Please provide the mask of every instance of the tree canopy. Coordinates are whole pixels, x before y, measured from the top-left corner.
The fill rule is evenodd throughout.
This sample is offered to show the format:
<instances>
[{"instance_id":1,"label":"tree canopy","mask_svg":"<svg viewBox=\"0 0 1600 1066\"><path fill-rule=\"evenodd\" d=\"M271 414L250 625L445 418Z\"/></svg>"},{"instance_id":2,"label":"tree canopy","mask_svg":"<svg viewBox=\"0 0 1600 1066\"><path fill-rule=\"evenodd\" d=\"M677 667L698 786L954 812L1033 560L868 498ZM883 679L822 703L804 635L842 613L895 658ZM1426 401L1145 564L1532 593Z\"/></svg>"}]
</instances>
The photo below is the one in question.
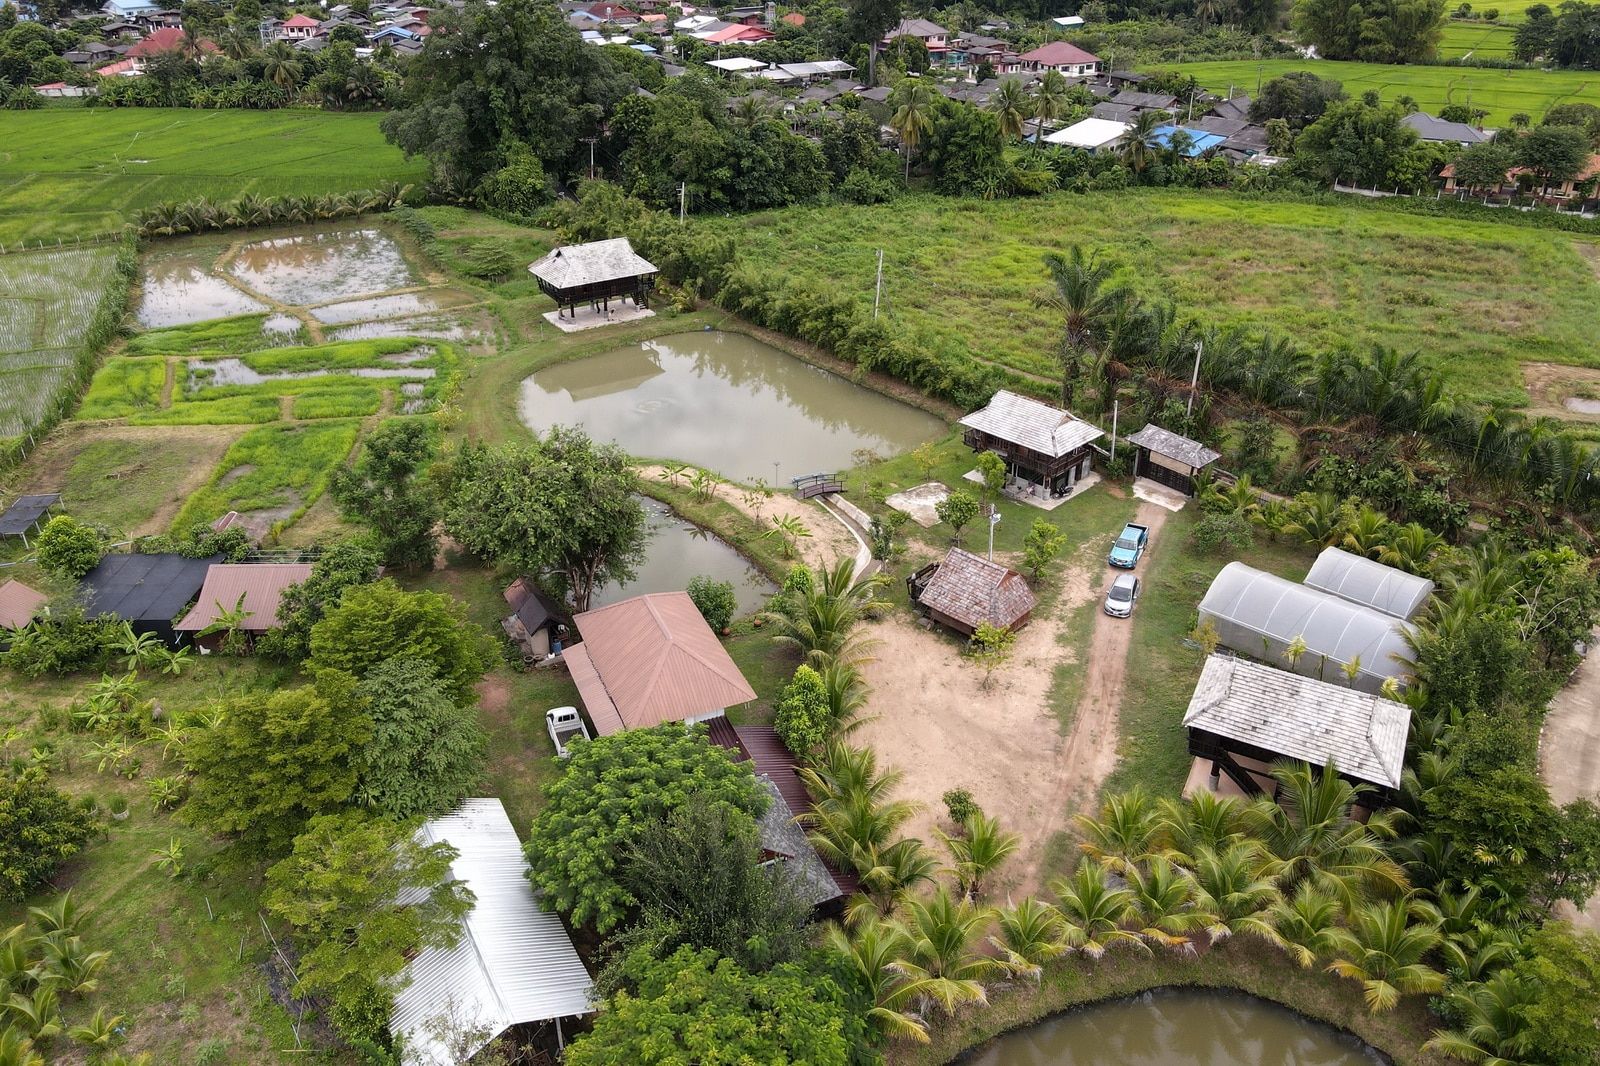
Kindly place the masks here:
<instances>
[{"instance_id":1,"label":"tree canopy","mask_svg":"<svg viewBox=\"0 0 1600 1066\"><path fill-rule=\"evenodd\" d=\"M1292 12L1292 25L1303 42L1315 46L1322 58L1383 63L1414 63L1432 58L1437 49L1445 16L1445 0L1299 0Z\"/></svg>"},{"instance_id":2,"label":"tree canopy","mask_svg":"<svg viewBox=\"0 0 1600 1066\"><path fill-rule=\"evenodd\" d=\"M1320 180L1414 189L1428 178L1432 154L1420 142L1418 134L1403 123L1404 113L1397 108L1372 107L1360 101L1340 101L1329 106L1323 115L1302 131L1295 144L1296 165L1315 174Z\"/></svg>"},{"instance_id":3,"label":"tree canopy","mask_svg":"<svg viewBox=\"0 0 1600 1066\"><path fill-rule=\"evenodd\" d=\"M486 738L473 706L458 704L430 661L395 657L374 667L356 691L372 724L372 733L358 760L357 801L394 817L402 818L445 811L466 797L482 776Z\"/></svg>"},{"instance_id":4,"label":"tree canopy","mask_svg":"<svg viewBox=\"0 0 1600 1066\"><path fill-rule=\"evenodd\" d=\"M747 763L735 763L700 730L686 731L680 723L669 723L653 729L633 730L574 744L559 776L541 787L547 804L536 815L526 847L531 879L553 905L577 924L593 925L601 934L613 930L639 901L617 876L624 853L659 821L697 795L702 801L725 806L747 820L763 811L768 800Z\"/></svg>"},{"instance_id":5,"label":"tree canopy","mask_svg":"<svg viewBox=\"0 0 1600 1066\"><path fill-rule=\"evenodd\" d=\"M0 769L0 900L20 901L47 882L60 862L76 855L98 826L91 811L73 803L68 795L51 786L44 769L30 768L18 773Z\"/></svg>"},{"instance_id":6,"label":"tree canopy","mask_svg":"<svg viewBox=\"0 0 1600 1066\"><path fill-rule=\"evenodd\" d=\"M279 606L279 626L269 631L257 645L257 651L297 662L310 655L311 631L327 612L339 603L346 589L376 582L382 565L382 554L370 537L355 537L335 543L317 559L307 580L284 589Z\"/></svg>"},{"instance_id":7,"label":"tree canopy","mask_svg":"<svg viewBox=\"0 0 1600 1066\"><path fill-rule=\"evenodd\" d=\"M329 490L346 517L361 521L372 528L380 551L387 565L412 569L431 565L437 548L433 529L438 517L438 500L426 472L436 453L434 430L427 422L412 417L387 420L366 440L357 463L336 469Z\"/></svg>"},{"instance_id":8,"label":"tree canopy","mask_svg":"<svg viewBox=\"0 0 1600 1066\"><path fill-rule=\"evenodd\" d=\"M392 659L415 659L431 664L453 700L463 703L473 700L474 687L493 660L496 649L486 632L466 618L464 605L454 598L427 591L405 591L389 579L347 589L340 603L311 629L309 668L314 672L341 671L362 681L380 665Z\"/></svg>"}]
</instances>

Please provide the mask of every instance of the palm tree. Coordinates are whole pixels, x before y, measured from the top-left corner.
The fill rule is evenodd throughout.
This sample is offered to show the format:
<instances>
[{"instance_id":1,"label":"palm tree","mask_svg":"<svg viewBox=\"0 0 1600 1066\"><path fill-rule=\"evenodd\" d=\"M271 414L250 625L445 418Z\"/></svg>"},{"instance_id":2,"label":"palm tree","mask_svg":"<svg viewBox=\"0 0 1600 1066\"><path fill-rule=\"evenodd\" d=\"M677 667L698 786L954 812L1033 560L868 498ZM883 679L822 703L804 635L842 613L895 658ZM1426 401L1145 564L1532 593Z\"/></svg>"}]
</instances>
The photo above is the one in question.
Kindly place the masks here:
<instances>
[{"instance_id":1,"label":"palm tree","mask_svg":"<svg viewBox=\"0 0 1600 1066\"><path fill-rule=\"evenodd\" d=\"M937 1004L947 1015L967 1002L987 1003L982 981L1002 968L997 961L977 950L978 937L993 918L992 912L955 898L941 884L928 900L908 900L906 921L899 924L908 941L908 950L902 962L911 978L926 982L920 992L926 1000Z\"/></svg>"},{"instance_id":2,"label":"palm tree","mask_svg":"<svg viewBox=\"0 0 1600 1066\"><path fill-rule=\"evenodd\" d=\"M1170 122L1170 117L1152 110L1142 112L1136 116L1125 133L1118 151L1123 161L1139 178L1156 156L1156 131Z\"/></svg>"},{"instance_id":3,"label":"palm tree","mask_svg":"<svg viewBox=\"0 0 1600 1066\"><path fill-rule=\"evenodd\" d=\"M926 1022L909 1008L922 996L922 983L909 976L900 960L910 949L904 930L893 924L870 919L862 923L850 934L836 924L830 924L826 931L826 945L845 962L874 1004L867 1012L867 1020L886 1037L910 1039L922 1043L928 1042Z\"/></svg>"},{"instance_id":4,"label":"palm tree","mask_svg":"<svg viewBox=\"0 0 1600 1066\"><path fill-rule=\"evenodd\" d=\"M1123 927L1134 920L1136 908L1133 893L1125 888L1111 886L1106 866L1089 858L1083 858L1071 879L1059 878L1050 882L1050 889L1057 898L1057 907L1063 918L1066 941L1071 948L1098 960L1111 945L1118 942L1135 944L1148 950L1148 945L1135 933Z\"/></svg>"},{"instance_id":5,"label":"palm tree","mask_svg":"<svg viewBox=\"0 0 1600 1066\"><path fill-rule=\"evenodd\" d=\"M1390 523L1386 515L1367 505L1362 505L1346 526L1341 545L1345 550L1369 558L1377 558L1388 539Z\"/></svg>"},{"instance_id":6,"label":"palm tree","mask_svg":"<svg viewBox=\"0 0 1600 1066\"><path fill-rule=\"evenodd\" d=\"M1004 139L1009 142L1020 137L1031 106L1027 92L1019 78L1007 78L1002 81L990 101L989 109L994 113Z\"/></svg>"},{"instance_id":7,"label":"palm tree","mask_svg":"<svg viewBox=\"0 0 1600 1066\"><path fill-rule=\"evenodd\" d=\"M1126 875L1133 898L1133 907L1139 934L1148 941L1170 947L1191 947L1190 932L1211 924L1212 919L1195 905L1194 884L1177 866L1165 858L1153 857L1142 864L1130 867Z\"/></svg>"},{"instance_id":8,"label":"palm tree","mask_svg":"<svg viewBox=\"0 0 1600 1066\"><path fill-rule=\"evenodd\" d=\"M888 99L888 105L893 110L888 124L898 135L905 150L905 176L909 181L909 168L912 154L933 125L933 91L924 79L905 77L896 83Z\"/></svg>"},{"instance_id":9,"label":"palm tree","mask_svg":"<svg viewBox=\"0 0 1600 1066\"><path fill-rule=\"evenodd\" d=\"M1042 306L1057 311L1063 318L1063 331L1056 355L1062 366L1062 406L1071 409L1074 388L1084 357L1095 354L1103 338L1103 329L1122 304L1130 299L1127 289L1109 287L1115 267L1100 259L1098 252L1085 252L1081 246L1073 245L1066 256L1051 252L1043 257L1054 287L1053 291L1039 301Z\"/></svg>"},{"instance_id":10,"label":"palm tree","mask_svg":"<svg viewBox=\"0 0 1600 1066\"><path fill-rule=\"evenodd\" d=\"M1309 968L1322 958L1330 956L1342 943L1339 923L1342 912L1337 899L1330 893L1308 881L1302 883L1292 898L1281 898L1269 908L1268 916L1278 937L1278 942L1302 968Z\"/></svg>"},{"instance_id":11,"label":"palm tree","mask_svg":"<svg viewBox=\"0 0 1600 1066\"><path fill-rule=\"evenodd\" d=\"M953 837L934 830L950 853L961 894L968 902L982 898L984 880L1003 864L1020 847L1020 837L1015 833L1002 832L997 818L975 812L962 826L964 832Z\"/></svg>"},{"instance_id":12,"label":"palm tree","mask_svg":"<svg viewBox=\"0 0 1600 1066\"><path fill-rule=\"evenodd\" d=\"M123 1019L122 1015L109 1015L106 1007L98 1007L89 1022L71 1028L68 1033L72 1041L100 1051L109 1050L117 1038Z\"/></svg>"},{"instance_id":13,"label":"palm tree","mask_svg":"<svg viewBox=\"0 0 1600 1066\"><path fill-rule=\"evenodd\" d=\"M1113 870L1125 871L1155 852L1159 824L1156 808L1149 796L1137 786L1132 790L1112 796L1103 807L1098 820L1079 815L1076 819L1086 838L1078 845L1085 853Z\"/></svg>"},{"instance_id":14,"label":"palm tree","mask_svg":"<svg viewBox=\"0 0 1600 1066\"><path fill-rule=\"evenodd\" d=\"M1539 1034L1526 1019L1525 1010L1539 1000L1538 991L1524 976L1502 969L1486 982L1469 984L1448 992L1444 997L1458 1023L1456 1029L1435 1031L1433 1037L1423 1045L1423 1051L1434 1051L1469 1062L1490 1064L1494 1066L1518 1066L1529 1061L1540 1047Z\"/></svg>"},{"instance_id":15,"label":"palm tree","mask_svg":"<svg viewBox=\"0 0 1600 1066\"><path fill-rule=\"evenodd\" d=\"M1338 537L1343 519L1340 500L1332 493L1325 492L1314 494L1305 494L1295 500L1295 516L1284 528L1290 535L1299 537L1308 545L1318 548L1330 546Z\"/></svg>"},{"instance_id":16,"label":"palm tree","mask_svg":"<svg viewBox=\"0 0 1600 1066\"><path fill-rule=\"evenodd\" d=\"M733 119L735 124L747 130L755 128L772 117L772 111L762 99L752 94L747 94L736 101L733 110Z\"/></svg>"},{"instance_id":17,"label":"palm tree","mask_svg":"<svg viewBox=\"0 0 1600 1066\"><path fill-rule=\"evenodd\" d=\"M1036 150L1042 146L1045 126L1052 123L1064 113L1069 105L1069 85L1059 70L1052 69L1046 72L1037 85L1034 96L1034 112L1039 124L1034 142Z\"/></svg>"},{"instance_id":18,"label":"palm tree","mask_svg":"<svg viewBox=\"0 0 1600 1066\"><path fill-rule=\"evenodd\" d=\"M875 750L868 748L854 748L837 737L829 740L818 758L810 766L802 767L799 774L820 807L847 801L851 797L860 797L874 804L884 804L903 778L903 771L896 769L879 772Z\"/></svg>"},{"instance_id":19,"label":"palm tree","mask_svg":"<svg viewBox=\"0 0 1600 1066\"><path fill-rule=\"evenodd\" d=\"M1202 789L1187 800L1164 799L1159 803L1158 830L1166 845L1162 852L1173 861L1188 865L1191 857L1206 849L1222 850L1244 836L1244 808L1238 800Z\"/></svg>"},{"instance_id":20,"label":"palm tree","mask_svg":"<svg viewBox=\"0 0 1600 1066\"><path fill-rule=\"evenodd\" d=\"M1348 914L1350 925L1341 938L1340 956L1327 966L1327 971L1362 982L1367 1008L1376 1013L1393 1009L1404 994L1437 992L1445 986L1445 976L1422 961L1442 940L1434 924L1424 921L1412 922L1414 909L1404 902L1392 901L1359 906Z\"/></svg>"},{"instance_id":21,"label":"palm tree","mask_svg":"<svg viewBox=\"0 0 1600 1066\"><path fill-rule=\"evenodd\" d=\"M1040 981L1045 964L1070 950L1065 924L1060 912L1046 903L1028 896L1020 902L1000 910L997 916L998 935L991 935L988 942L1002 953L1004 967L1011 973Z\"/></svg>"},{"instance_id":22,"label":"palm tree","mask_svg":"<svg viewBox=\"0 0 1600 1066\"><path fill-rule=\"evenodd\" d=\"M1379 562L1414 574L1425 575L1429 572L1432 562L1446 546L1445 538L1418 523L1412 522L1404 525L1392 524L1384 541L1379 546L1377 558Z\"/></svg>"},{"instance_id":23,"label":"palm tree","mask_svg":"<svg viewBox=\"0 0 1600 1066\"><path fill-rule=\"evenodd\" d=\"M9 1025L0 1030L0 1066L45 1066L45 1060L36 1050L33 1041L24 1036L20 1030Z\"/></svg>"},{"instance_id":24,"label":"palm tree","mask_svg":"<svg viewBox=\"0 0 1600 1066\"><path fill-rule=\"evenodd\" d=\"M1222 0L1196 0L1194 7L1194 14L1202 29L1206 28L1213 21L1225 10Z\"/></svg>"},{"instance_id":25,"label":"palm tree","mask_svg":"<svg viewBox=\"0 0 1600 1066\"><path fill-rule=\"evenodd\" d=\"M300 84L304 69L293 47L285 41L276 41L261 52L263 67L263 77L277 87L292 94Z\"/></svg>"},{"instance_id":26,"label":"palm tree","mask_svg":"<svg viewBox=\"0 0 1600 1066\"><path fill-rule=\"evenodd\" d=\"M842 558L829 568L822 571L809 591L795 592L778 599L776 608L763 615L763 620L772 625L774 639L796 646L813 666L826 665L829 661L856 664L865 661L873 642L853 638L852 632L859 622L883 609L883 602L877 597L885 579L880 574L855 580L852 559Z\"/></svg>"},{"instance_id":27,"label":"palm tree","mask_svg":"<svg viewBox=\"0 0 1600 1066\"><path fill-rule=\"evenodd\" d=\"M818 672L822 678L831 720L836 734L846 735L870 720L857 717L867 702L869 690L857 666L847 662L830 661L820 667Z\"/></svg>"},{"instance_id":28,"label":"palm tree","mask_svg":"<svg viewBox=\"0 0 1600 1066\"><path fill-rule=\"evenodd\" d=\"M1235 934L1248 933L1275 945L1280 942L1268 912L1282 898L1274 880L1279 865L1258 841L1237 841L1221 851L1202 849L1194 858L1190 874L1194 887L1194 908L1209 917L1206 930L1213 943Z\"/></svg>"}]
</instances>

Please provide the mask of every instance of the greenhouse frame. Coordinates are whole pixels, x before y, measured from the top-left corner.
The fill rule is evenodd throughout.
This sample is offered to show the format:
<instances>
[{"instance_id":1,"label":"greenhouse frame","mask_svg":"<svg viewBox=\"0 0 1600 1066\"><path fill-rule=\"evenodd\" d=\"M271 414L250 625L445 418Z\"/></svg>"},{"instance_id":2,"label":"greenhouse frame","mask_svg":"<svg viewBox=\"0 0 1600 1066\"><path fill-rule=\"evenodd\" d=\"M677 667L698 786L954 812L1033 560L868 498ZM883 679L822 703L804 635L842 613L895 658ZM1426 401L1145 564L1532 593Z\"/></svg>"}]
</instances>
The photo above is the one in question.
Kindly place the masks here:
<instances>
[{"instance_id":1,"label":"greenhouse frame","mask_svg":"<svg viewBox=\"0 0 1600 1066\"><path fill-rule=\"evenodd\" d=\"M1364 605L1260 571L1237 561L1222 568L1198 606L1199 622L1212 624L1222 646L1251 657L1317 679L1376 694L1391 677L1403 685L1408 678L1406 634L1412 629L1408 623ZM1297 637L1305 644L1305 652L1291 665L1286 652ZM1360 660L1354 678L1346 674L1347 665Z\"/></svg>"},{"instance_id":2,"label":"greenhouse frame","mask_svg":"<svg viewBox=\"0 0 1600 1066\"><path fill-rule=\"evenodd\" d=\"M1321 552L1304 580L1303 584L1370 607L1392 617L1410 620L1422 608L1435 588L1433 581L1334 547L1328 547Z\"/></svg>"}]
</instances>

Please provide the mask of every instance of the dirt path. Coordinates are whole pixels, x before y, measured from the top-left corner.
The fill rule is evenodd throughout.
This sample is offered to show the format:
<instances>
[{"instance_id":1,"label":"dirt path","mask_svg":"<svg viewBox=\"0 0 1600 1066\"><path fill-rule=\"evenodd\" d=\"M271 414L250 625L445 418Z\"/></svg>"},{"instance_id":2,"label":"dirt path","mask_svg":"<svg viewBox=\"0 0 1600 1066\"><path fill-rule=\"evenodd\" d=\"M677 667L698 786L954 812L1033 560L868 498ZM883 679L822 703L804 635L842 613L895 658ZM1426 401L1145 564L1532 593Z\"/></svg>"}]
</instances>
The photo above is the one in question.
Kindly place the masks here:
<instances>
[{"instance_id":1,"label":"dirt path","mask_svg":"<svg viewBox=\"0 0 1600 1066\"><path fill-rule=\"evenodd\" d=\"M1542 731L1540 750L1541 771L1552 798L1559 805L1580 798L1600 799L1600 660L1600 650L1596 650L1581 663L1571 680L1552 700ZM1596 895L1582 912L1565 904L1561 905L1562 915L1582 927L1600 932L1600 895ZM1600 643L1600 630L1595 639Z\"/></svg>"}]
</instances>

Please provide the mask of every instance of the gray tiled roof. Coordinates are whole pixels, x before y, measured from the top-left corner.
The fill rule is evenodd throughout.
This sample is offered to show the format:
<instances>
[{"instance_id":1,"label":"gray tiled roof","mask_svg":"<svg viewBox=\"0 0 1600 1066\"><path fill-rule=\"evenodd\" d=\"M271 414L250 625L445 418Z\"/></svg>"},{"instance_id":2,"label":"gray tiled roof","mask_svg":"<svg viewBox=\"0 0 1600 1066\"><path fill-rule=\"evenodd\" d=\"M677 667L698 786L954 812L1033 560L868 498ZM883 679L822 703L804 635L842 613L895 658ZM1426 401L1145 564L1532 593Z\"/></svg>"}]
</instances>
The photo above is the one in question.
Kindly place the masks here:
<instances>
[{"instance_id":1,"label":"gray tiled roof","mask_svg":"<svg viewBox=\"0 0 1600 1066\"><path fill-rule=\"evenodd\" d=\"M1404 704L1238 658L1215 654L1209 656L1183 719L1183 724L1321 767L1331 759L1342 774L1390 788L1399 787L1411 712Z\"/></svg>"},{"instance_id":2,"label":"gray tiled roof","mask_svg":"<svg viewBox=\"0 0 1600 1066\"><path fill-rule=\"evenodd\" d=\"M1466 144L1473 144L1490 140L1489 135L1466 123L1447 121L1423 112L1415 112L1404 116L1401 122L1416 131L1421 139L1428 142Z\"/></svg>"},{"instance_id":3,"label":"gray tiled roof","mask_svg":"<svg viewBox=\"0 0 1600 1066\"><path fill-rule=\"evenodd\" d=\"M1194 469L1201 469L1220 458L1219 453L1197 442L1152 424L1147 424L1144 428L1126 438L1129 442L1161 455L1184 463Z\"/></svg>"},{"instance_id":4,"label":"gray tiled roof","mask_svg":"<svg viewBox=\"0 0 1600 1066\"><path fill-rule=\"evenodd\" d=\"M1069 413L1039 401L1001 389L990 400L987 406L960 419L960 424L1053 458L1059 458L1103 436L1103 431Z\"/></svg>"},{"instance_id":5,"label":"gray tiled roof","mask_svg":"<svg viewBox=\"0 0 1600 1066\"><path fill-rule=\"evenodd\" d=\"M1248 120L1251 98L1246 95L1239 95L1226 100L1222 100L1213 105L1211 110L1213 115L1225 119Z\"/></svg>"},{"instance_id":6,"label":"gray tiled roof","mask_svg":"<svg viewBox=\"0 0 1600 1066\"><path fill-rule=\"evenodd\" d=\"M798 879L806 902L815 907L839 897L841 893L835 881L800 827L777 786L767 775L761 775L758 779L769 794L771 801L758 826L760 843L763 849L783 858L786 870Z\"/></svg>"},{"instance_id":7,"label":"gray tiled roof","mask_svg":"<svg viewBox=\"0 0 1600 1066\"><path fill-rule=\"evenodd\" d=\"M657 268L634 252L627 238L620 237L602 241L560 247L551 251L529 266L529 271L542 280L558 288L567 288L623 278L655 273Z\"/></svg>"}]
</instances>

